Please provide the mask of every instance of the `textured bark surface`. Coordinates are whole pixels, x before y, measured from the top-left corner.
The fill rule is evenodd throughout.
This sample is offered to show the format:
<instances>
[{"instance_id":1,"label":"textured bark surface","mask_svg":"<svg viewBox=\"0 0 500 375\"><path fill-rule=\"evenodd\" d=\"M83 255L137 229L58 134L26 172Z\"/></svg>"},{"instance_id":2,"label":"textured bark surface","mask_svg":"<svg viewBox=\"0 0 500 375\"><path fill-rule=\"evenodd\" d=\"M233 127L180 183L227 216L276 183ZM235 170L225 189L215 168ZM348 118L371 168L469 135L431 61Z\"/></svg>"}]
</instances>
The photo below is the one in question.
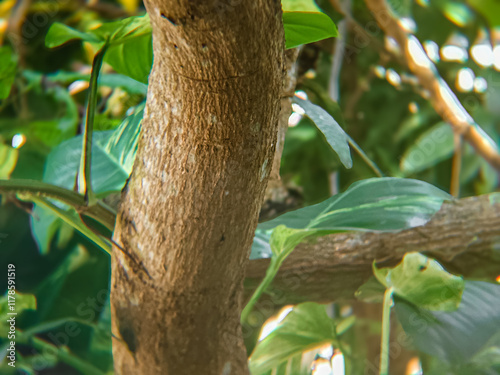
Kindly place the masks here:
<instances>
[{"instance_id":1,"label":"textured bark surface","mask_svg":"<svg viewBox=\"0 0 500 375\"><path fill-rule=\"evenodd\" d=\"M500 274L500 204L499 194L467 198L453 202L445 203L439 212L424 226L396 233L350 233L331 235L319 238L313 243L301 243L284 262L270 289L268 299L261 302L262 310L267 310L270 302L279 305L299 303L305 301L328 302L339 300L352 300L357 289L372 276L372 264L375 260L385 265L395 264L408 252L423 252L437 259L448 271L474 278L478 277L492 280ZM264 276L270 260L252 260L246 270L247 279L245 283L248 297Z\"/></svg>"},{"instance_id":2,"label":"textured bark surface","mask_svg":"<svg viewBox=\"0 0 500 375\"><path fill-rule=\"evenodd\" d=\"M113 351L116 374L248 374L239 320L242 300L244 273L260 207L273 160L284 68L284 38L281 20L281 6L278 0L230 1L147 0L145 4L152 22L154 59L140 144L132 176L124 192L113 239L125 250L114 249L111 299L114 341Z\"/></svg>"},{"instance_id":3,"label":"textured bark surface","mask_svg":"<svg viewBox=\"0 0 500 375\"><path fill-rule=\"evenodd\" d=\"M285 55L286 75L283 84L283 90L280 103L280 112L278 126L278 132L276 144L276 149L273 160L268 186L266 191L265 198L274 201L283 199L287 192L281 181L280 174L281 159L284 147L286 133L288 129L288 121L292 111L292 99L294 95L297 79L297 67L296 63L301 48L295 48L286 51Z\"/></svg>"}]
</instances>

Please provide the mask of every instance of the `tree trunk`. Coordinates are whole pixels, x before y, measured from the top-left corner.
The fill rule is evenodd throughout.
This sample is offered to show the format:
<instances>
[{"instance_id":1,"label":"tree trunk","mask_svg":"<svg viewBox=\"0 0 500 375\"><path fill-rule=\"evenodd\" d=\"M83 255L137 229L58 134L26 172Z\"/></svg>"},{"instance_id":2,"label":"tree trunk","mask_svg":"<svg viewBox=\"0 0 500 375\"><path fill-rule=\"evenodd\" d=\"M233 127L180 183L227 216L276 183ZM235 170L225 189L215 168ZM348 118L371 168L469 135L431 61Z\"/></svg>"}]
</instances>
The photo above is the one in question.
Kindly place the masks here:
<instances>
[{"instance_id":1,"label":"tree trunk","mask_svg":"<svg viewBox=\"0 0 500 375\"><path fill-rule=\"evenodd\" d=\"M122 248L114 247L111 300L113 325L115 370L117 374L248 374L239 318L241 310L244 274L260 207L273 160L284 67L284 39L279 0L263 0L145 0L152 23L154 58L140 143L132 175L123 195L113 240Z\"/></svg>"}]
</instances>

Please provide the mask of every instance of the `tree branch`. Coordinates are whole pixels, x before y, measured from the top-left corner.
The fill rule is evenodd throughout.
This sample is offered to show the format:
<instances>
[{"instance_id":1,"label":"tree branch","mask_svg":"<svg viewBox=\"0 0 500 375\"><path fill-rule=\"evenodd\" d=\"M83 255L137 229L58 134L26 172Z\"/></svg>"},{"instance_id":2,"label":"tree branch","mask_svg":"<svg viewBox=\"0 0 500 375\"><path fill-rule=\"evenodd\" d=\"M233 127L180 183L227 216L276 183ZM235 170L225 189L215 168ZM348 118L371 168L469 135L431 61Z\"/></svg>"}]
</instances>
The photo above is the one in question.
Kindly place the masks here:
<instances>
[{"instance_id":1,"label":"tree branch","mask_svg":"<svg viewBox=\"0 0 500 375\"><path fill-rule=\"evenodd\" d=\"M274 305L292 304L308 301L326 302L345 299L353 299L354 292L372 276L372 264L375 260L386 265L394 264L401 260L405 253L414 251L423 252L439 261L448 271L474 278L488 278L492 280L500 274L500 257L497 249L500 243L500 193L468 198L444 204L442 208L427 225L396 233L347 233L324 236L313 242L300 244L283 264L271 287L269 296ZM264 276L269 263L268 259L251 261L247 267L245 284L247 295L255 288Z\"/></svg>"},{"instance_id":2,"label":"tree branch","mask_svg":"<svg viewBox=\"0 0 500 375\"><path fill-rule=\"evenodd\" d=\"M500 171L500 155L496 146L474 121L463 107L447 84L439 75L434 65L424 52L420 43L416 37L406 31L395 16L386 0L364 0L367 6L386 35L395 39L399 46L409 70L418 78L419 82L430 94L433 107L442 118L451 125L455 133L462 135L467 142L487 161L496 169Z\"/></svg>"}]
</instances>

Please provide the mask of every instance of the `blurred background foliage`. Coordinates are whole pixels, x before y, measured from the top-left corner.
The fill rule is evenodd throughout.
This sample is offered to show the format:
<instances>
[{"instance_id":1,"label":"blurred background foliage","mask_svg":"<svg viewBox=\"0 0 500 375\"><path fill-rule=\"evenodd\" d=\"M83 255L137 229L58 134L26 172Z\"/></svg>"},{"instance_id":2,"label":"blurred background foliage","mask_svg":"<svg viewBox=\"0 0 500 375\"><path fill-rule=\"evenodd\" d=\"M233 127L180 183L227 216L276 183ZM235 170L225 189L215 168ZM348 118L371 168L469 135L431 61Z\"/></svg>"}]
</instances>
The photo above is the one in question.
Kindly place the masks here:
<instances>
[{"instance_id":1,"label":"blurred background foliage","mask_svg":"<svg viewBox=\"0 0 500 375\"><path fill-rule=\"evenodd\" d=\"M75 41L54 49L45 47L46 32L55 21L82 31L93 30L105 22L145 13L140 0L20 0L3 0L0 4L0 177L42 180L71 188L77 168L79 142L73 140L81 133L91 65L96 48L87 42ZM338 25L342 39L329 39L300 47L297 90L305 92L310 100L330 113L387 176L410 177L426 181L449 192L456 145L451 129L434 110L427 94L394 51L394 41L386 38L361 0L342 1L346 16L339 14L336 1L320 0L316 4ZM95 374L112 372L109 296L110 258L93 243L47 211L4 194L0 211L0 270L6 270L8 262L16 265L16 285L26 310L18 318L18 328L24 332L19 347L18 369L14 371L3 362L0 369L1 374ZM402 24L419 39L441 76L453 90L464 107L497 145L500 129L500 6L496 0L390 0ZM282 181L299 206L317 203L345 189L356 180L374 177L374 173L359 156L353 154L354 166L347 171L315 125L294 106L286 139L281 168ZM130 172L131 162L118 150L110 151L109 140L127 115L142 114L140 106L146 95L146 87L141 70L149 71L148 59L132 47L123 53L131 68L118 73L108 64L104 64L100 81L98 106L95 125L96 137L102 140L103 155L112 155L97 173L103 184L100 196L116 197ZM498 173L465 143L461 149L460 197L489 193L498 189ZM488 352L481 357L481 370L470 363L457 369L440 370L443 364L429 355L420 357L429 374L498 374L500 355ZM380 332L380 321L365 319L348 340L359 351L369 357L371 336ZM320 374L321 359L336 354L324 347L325 354L316 358L314 373ZM7 342L3 336L5 310L1 310L2 353ZM336 306L338 315L352 310L352 306ZM6 290L6 277L0 279L1 292ZM354 366L352 374L362 374L365 369ZM126 139L133 143L138 134L130 134ZM121 174L106 186L118 169Z\"/></svg>"}]
</instances>

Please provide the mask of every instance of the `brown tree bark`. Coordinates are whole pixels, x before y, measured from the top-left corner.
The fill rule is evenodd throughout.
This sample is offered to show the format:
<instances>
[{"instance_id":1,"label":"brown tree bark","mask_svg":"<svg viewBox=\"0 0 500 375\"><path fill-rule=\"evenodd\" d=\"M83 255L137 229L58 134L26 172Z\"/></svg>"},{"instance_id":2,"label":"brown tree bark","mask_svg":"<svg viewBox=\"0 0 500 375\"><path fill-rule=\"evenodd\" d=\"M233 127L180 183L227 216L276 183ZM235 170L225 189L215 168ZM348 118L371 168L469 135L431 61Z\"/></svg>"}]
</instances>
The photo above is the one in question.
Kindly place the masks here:
<instances>
[{"instance_id":1,"label":"brown tree bark","mask_svg":"<svg viewBox=\"0 0 500 375\"><path fill-rule=\"evenodd\" d=\"M356 232L328 235L314 241L300 244L283 263L277 276L268 291L267 300L263 299L255 308L264 312L269 310L269 305L281 305L301 303L306 301L327 302L342 300L353 300L355 291L373 275L372 266L373 261L381 262L381 266L393 265L400 261L406 252L422 252L438 260L448 271L469 277L493 280L500 275L500 255L498 251L500 244L500 203L498 194L478 196L445 203L441 209L426 225L395 233L364 233ZM268 258L248 262L245 285L248 297L265 275L269 262Z\"/></svg>"},{"instance_id":2,"label":"brown tree bark","mask_svg":"<svg viewBox=\"0 0 500 375\"><path fill-rule=\"evenodd\" d=\"M248 374L239 320L241 309L244 273L262 199L273 160L284 67L284 42L280 2L276 0L216 0L146 0L145 4L152 22L154 59L141 138L132 176L124 192L113 238L122 249L115 247L113 255L111 301L113 325L115 370L117 374Z\"/></svg>"}]
</instances>

